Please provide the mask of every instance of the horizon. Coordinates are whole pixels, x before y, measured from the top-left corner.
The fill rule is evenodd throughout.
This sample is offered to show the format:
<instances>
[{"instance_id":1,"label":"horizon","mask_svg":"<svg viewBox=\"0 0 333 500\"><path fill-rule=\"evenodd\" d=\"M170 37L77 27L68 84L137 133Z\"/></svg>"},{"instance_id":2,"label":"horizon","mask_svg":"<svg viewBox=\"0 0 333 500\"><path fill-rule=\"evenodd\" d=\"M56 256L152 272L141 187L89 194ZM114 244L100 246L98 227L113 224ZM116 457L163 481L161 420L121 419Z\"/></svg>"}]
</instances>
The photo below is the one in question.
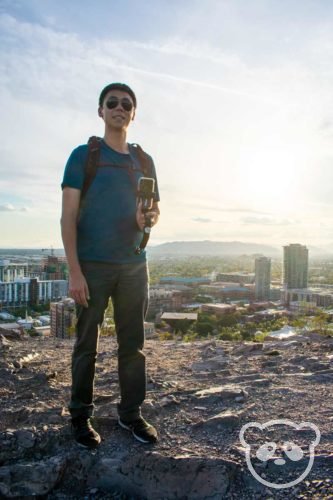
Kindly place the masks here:
<instances>
[{"instance_id":1,"label":"horizon","mask_svg":"<svg viewBox=\"0 0 333 500\"><path fill-rule=\"evenodd\" d=\"M251 245L264 246L276 248L281 247L292 244L300 244L304 246L309 247L314 245L308 245L295 241L286 243L281 245L277 244L270 244L254 241L228 240L214 240L204 239L198 240L190 239L184 240L163 241L159 243L149 243L148 248L152 247L161 246L166 244L193 243L209 243L236 244ZM40 249L41 251L50 250L56 250L63 249L62 243L59 247L55 247L52 245L45 248L41 246L21 246L17 247L9 246L4 247L0 246L0 250L13 249L13 248L20 249Z\"/></svg>"},{"instance_id":2,"label":"horizon","mask_svg":"<svg viewBox=\"0 0 333 500\"><path fill-rule=\"evenodd\" d=\"M333 4L327 0L297 2L293 0L283 5L276 0L261 2L207 0L204 5L198 0L147 0L138 10L135 0L127 0L110 8L109 2L101 0L97 6L61 0L56 4L40 0L4 2L0 5L1 72L4 77L1 84L2 126L0 199L1 249L62 247L60 231L61 183L65 164L72 150L92 135L103 135L103 122L97 117L97 100L101 89L111 81L124 81L134 89L138 99L137 116L129 130L128 141L140 143L155 160L161 198L161 219L151 235L151 247L173 241L234 241L281 246L293 241L309 246L333 249L333 201L331 196L333 147L333 76L329 70L333 44Z\"/></svg>"},{"instance_id":3,"label":"horizon","mask_svg":"<svg viewBox=\"0 0 333 500\"><path fill-rule=\"evenodd\" d=\"M147 249L148 259L163 255L154 255L154 253L150 255L149 250L153 250L168 245L173 246L177 245L182 246L188 244L192 245L191 251L182 253L172 253L172 250L166 250L166 256L173 256L174 258L187 256L200 257L229 257L244 256L265 255L274 259L279 258L283 258L283 250L284 246L294 244L303 244L298 242L290 242L285 245L272 245L255 242L244 242L239 240L227 241L205 240L180 240L176 241L167 241L162 243L149 245ZM245 248L241 253L236 250L230 250L231 254L225 253L220 254L206 253L193 250L193 245L204 243L215 245L216 244L240 245ZM52 254L52 252L57 252L61 251L65 254L63 246L57 247L52 246L47 248L37 247L0 247L0 252L9 251L28 251L45 252L45 256ZM333 249L326 248L318 246L304 245L309 250L309 260L318 259L318 258L329 259L333 258ZM255 249L246 250L246 246L254 246L258 248L256 253ZM277 257L277 250L281 250L281 256Z\"/></svg>"}]
</instances>

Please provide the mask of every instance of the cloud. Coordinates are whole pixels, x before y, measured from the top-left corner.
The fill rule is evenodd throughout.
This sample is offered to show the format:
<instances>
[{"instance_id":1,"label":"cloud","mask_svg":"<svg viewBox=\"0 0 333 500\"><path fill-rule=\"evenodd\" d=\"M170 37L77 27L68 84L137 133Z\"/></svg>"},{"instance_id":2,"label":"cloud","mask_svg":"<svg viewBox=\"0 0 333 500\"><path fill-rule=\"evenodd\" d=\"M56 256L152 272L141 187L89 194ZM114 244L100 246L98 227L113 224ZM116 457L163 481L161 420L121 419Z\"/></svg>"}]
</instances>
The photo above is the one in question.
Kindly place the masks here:
<instances>
[{"instance_id":1,"label":"cloud","mask_svg":"<svg viewBox=\"0 0 333 500\"><path fill-rule=\"evenodd\" d=\"M331 118L324 118L318 127L320 133L322 133L324 137L327 137L331 139L333 135L333 119Z\"/></svg>"},{"instance_id":2,"label":"cloud","mask_svg":"<svg viewBox=\"0 0 333 500\"><path fill-rule=\"evenodd\" d=\"M286 219L280 220L272 218L266 217L245 217L241 219L241 223L245 225L258 225L279 226L287 226L293 224L295 224L295 221L288 220Z\"/></svg>"},{"instance_id":3,"label":"cloud","mask_svg":"<svg viewBox=\"0 0 333 500\"><path fill-rule=\"evenodd\" d=\"M261 214L265 214L265 212L260 211L247 208L234 208L228 207L230 208L225 208L219 209L221 208L216 208L217 211L233 213L246 213Z\"/></svg>"},{"instance_id":4,"label":"cloud","mask_svg":"<svg viewBox=\"0 0 333 500\"><path fill-rule=\"evenodd\" d=\"M196 218L192 218L192 221L202 223L208 223L212 222L212 219L199 217L194 217Z\"/></svg>"},{"instance_id":5,"label":"cloud","mask_svg":"<svg viewBox=\"0 0 333 500\"><path fill-rule=\"evenodd\" d=\"M10 212L15 211L15 209L13 205L9 204L4 204L6 205L0 205L0 211L3 212Z\"/></svg>"},{"instance_id":6,"label":"cloud","mask_svg":"<svg viewBox=\"0 0 333 500\"><path fill-rule=\"evenodd\" d=\"M132 42L126 45L139 48L141 50L145 50L155 52L162 54L173 55L202 60L206 62L210 61L216 64L220 64L227 67L233 67L237 65L243 66L246 70L246 66L237 55L227 51L223 51L217 47L213 47L206 43L201 43L200 46L194 43L176 36L175 38L159 42L161 43L145 42Z\"/></svg>"},{"instance_id":7,"label":"cloud","mask_svg":"<svg viewBox=\"0 0 333 500\"><path fill-rule=\"evenodd\" d=\"M268 215L268 212L263 211L261 210L257 210L246 207L230 207L232 206L227 207L223 207L209 204L210 203L204 203L194 204L190 203L192 204L188 204L188 206L194 208L207 211L227 213L244 213L262 215Z\"/></svg>"},{"instance_id":8,"label":"cloud","mask_svg":"<svg viewBox=\"0 0 333 500\"><path fill-rule=\"evenodd\" d=\"M2 201L12 201L11 208L3 203L1 212L16 212L17 218L31 221L30 230L38 216L45 221L38 228L43 231L57 219L61 204L60 184L66 160L74 147L85 142L90 135L103 133L103 124L96 114L96 101L101 88L112 80L125 80L136 89L139 104L137 116L129 132L129 140L139 142L155 158L163 211L156 235L170 232L175 225L180 236L191 230L199 234L223 231L224 240L235 231L241 239L251 232L263 241L269 235L271 226L279 226L275 233L294 235L293 217L301 217L304 231L309 227L309 215L318 221L330 212L331 161L333 154L331 136L333 111L332 100L333 76L327 63L332 55L332 29L321 31L318 19L314 20L317 30L296 29L304 24L298 8L289 19L286 15L292 7L280 10L289 21L288 27L276 21L274 15L266 9L262 18L262 2L255 2L254 7L235 8L228 2L213 2L208 10L205 3L194 1L190 10L177 4L175 28L160 36L132 33L113 32L111 37L93 32L78 34L57 31L62 22L46 27L39 24L19 21L12 16L0 15L1 73L0 102L3 118L0 130L2 138L0 176ZM289 188L287 199L272 196L274 181L278 195ZM247 14L253 19L267 19L258 30L258 23L248 23ZM25 217L18 216L32 203L34 209ZM266 34L270 34L268 47L259 47ZM283 151L288 166L284 166L276 154ZM289 32L292 40L286 44L281 37ZM327 209L313 205L327 200ZM228 220L222 226L215 213ZM326 230L319 233L319 224L317 238L326 238ZM18 123L21 131L19 148L17 141ZM327 27L331 26L331 15L327 15ZM198 223L188 229L188 220ZM288 28L295 22L295 34ZM292 52L295 36L298 45ZM293 208L285 208L290 199ZM258 155L263 148L268 154ZM82 6L82 16L88 13ZM218 31L210 28L218 24Z\"/></svg>"},{"instance_id":9,"label":"cloud","mask_svg":"<svg viewBox=\"0 0 333 500\"><path fill-rule=\"evenodd\" d=\"M0 205L0 212L28 212L29 209L26 207L16 207L13 205L9 203L8 204L4 204Z\"/></svg>"}]
</instances>

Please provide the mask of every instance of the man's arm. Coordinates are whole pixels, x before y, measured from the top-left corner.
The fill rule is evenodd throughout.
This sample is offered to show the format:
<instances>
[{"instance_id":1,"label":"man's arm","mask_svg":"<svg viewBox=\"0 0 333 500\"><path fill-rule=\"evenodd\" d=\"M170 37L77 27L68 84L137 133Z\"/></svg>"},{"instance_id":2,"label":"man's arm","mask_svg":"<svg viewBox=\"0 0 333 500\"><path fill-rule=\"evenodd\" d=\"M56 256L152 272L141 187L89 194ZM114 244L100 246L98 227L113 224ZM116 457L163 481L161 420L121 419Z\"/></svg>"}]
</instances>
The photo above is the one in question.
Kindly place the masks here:
<instances>
[{"instance_id":1,"label":"man's arm","mask_svg":"<svg viewBox=\"0 0 333 500\"><path fill-rule=\"evenodd\" d=\"M69 269L69 295L79 304L88 307L89 292L86 281L82 273L77 253L77 221L80 203L81 191L73 188L65 187L63 190L61 223L61 233Z\"/></svg>"},{"instance_id":2,"label":"man's arm","mask_svg":"<svg viewBox=\"0 0 333 500\"><path fill-rule=\"evenodd\" d=\"M158 202L153 202L152 208L150 212L147 214L151 216L152 226L153 226L158 222L160 213Z\"/></svg>"},{"instance_id":3,"label":"man's arm","mask_svg":"<svg viewBox=\"0 0 333 500\"><path fill-rule=\"evenodd\" d=\"M155 225L158 221L160 213L158 202L153 202L152 207L149 212L146 213L146 216L150 217L151 221L151 227ZM143 230L145 225L145 215L142 211L141 209L142 203L140 203L137 210L136 217L137 223L141 230Z\"/></svg>"}]
</instances>

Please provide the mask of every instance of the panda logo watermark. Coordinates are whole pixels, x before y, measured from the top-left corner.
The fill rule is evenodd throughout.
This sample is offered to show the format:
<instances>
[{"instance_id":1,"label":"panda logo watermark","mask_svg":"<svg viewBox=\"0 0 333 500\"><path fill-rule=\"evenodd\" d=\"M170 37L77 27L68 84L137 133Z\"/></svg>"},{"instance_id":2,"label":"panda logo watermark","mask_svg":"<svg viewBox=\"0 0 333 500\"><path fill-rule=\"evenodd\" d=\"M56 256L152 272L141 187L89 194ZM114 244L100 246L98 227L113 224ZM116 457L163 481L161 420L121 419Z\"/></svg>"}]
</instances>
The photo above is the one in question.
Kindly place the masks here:
<instances>
[{"instance_id":1,"label":"panda logo watermark","mask_svg":"<svg viewBox=\"0 0 333 500\"><path fill-rule=\"evenodd\" d=\"M239 435L240 441L245 450L246 462L249 470L255 479L267 487L279 489L288 488L294 486L304 480L311 470L314 462L315 452L315 447L319 444L321 435L317 426L310 422L302 422L298 424L286 419L271 420L263 424L256 422L251 422L242 426ZM258 430L264 433L276 425L289 426L293 432L296 431L308 430L314 433L314 438L309 444L309 459L306 468L300 476L290 482L280 483L267 481L266 477L261 477L254 467L251 458L251 445L245 439L244 435L249 429ZM298 462L305 457L302 448L292 441L287 439L281 447L284 454L283 456L276 456L276 452L278 448L278 444L274 441L266 441L257 449L255 455L259 462L266 463L270 461L282 471L288 460L292 462Z\"/></svg>"}]
</instances>

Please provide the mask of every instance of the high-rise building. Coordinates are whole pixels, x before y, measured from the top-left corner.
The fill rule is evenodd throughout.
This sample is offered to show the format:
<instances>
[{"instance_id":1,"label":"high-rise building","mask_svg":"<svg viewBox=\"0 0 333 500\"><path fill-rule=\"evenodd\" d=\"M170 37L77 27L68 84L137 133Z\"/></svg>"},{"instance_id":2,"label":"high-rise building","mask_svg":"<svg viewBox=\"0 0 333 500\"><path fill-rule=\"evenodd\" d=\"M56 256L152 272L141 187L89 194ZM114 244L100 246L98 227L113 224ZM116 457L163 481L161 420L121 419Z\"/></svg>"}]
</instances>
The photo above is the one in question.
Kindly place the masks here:
<instances>
[{"instance_id":1,"label":"high-rise building","mask_svg":"<svg viewBox=\"0 0 333 500\"><path fill-rule=\"evenodd\" d=\"M60 300L68 295L68 281L64 280L55 280L41 281L36 278L21 278L14 281L6 282L0 282L0 307L12 308L16 307L20 307L24 305L34 306L43 304L47 304L51 301Z\"/></svg>"},{"instance_id":2,"label":"high-rise building","mask_svg":"<svg viewBox=\"0 0 333 500\"><path fill-rule=\"evenodd\" d=\"M57 257L53 255L48 255L43 262L43 269L42 278L45 280L67 280L67 262L65 257Z\"/></svg>"},{"instance_id":3,"label":"high-rise building","mask_svg":"<svg viewBox=\"0 0 333 500\"><path fill-rule=\"evenodd\" d=\"M30 282L30 278L20 278L15 281L5 282L0 282L0 307L20 307L25 306L29 303L30 297L29 298Z\"/></svg>"},{"instance_id":4,"label":"high-rise building","mask_svg":"<svg viewBox=\"0 0 333 500\"><path fill-rule=\"evenodd\" d=\"M257 257L255 261L255 296L256 300L270 300L270 293L271 271L271 259L263 256L261 257Z\"/></svg>"},{"instance_id":5,"label":"high-rise building","mask_svg":"<svg viewBox=\"0 0 333 500\"><path fill-rule=\"evenodd\" d=\"M285 288L290 289L298 289L307 288L308 282L308 249L304 246L300 244L291 244L287 246L284 246L283 281Z\"/></svg>"},{"instance_id":6,"label":"high-rise building","mask_svg":"<svg viewBox=\"0 0 333 500\"><path fill-rule=\"evenodd\" d=\"M52 302L50 306L51 329L51 333L54 337L63 338L69 338L71 333L70 329L75 325L76 314L75 311L75 303L73 299L68 298L60 302Z\"/></svg>"},{"instance_id":7,"label":"high-rise building","mask_svg":"<svg viewBox=\"0 0 333 500\"><path fill-rule=\"evenodd\" d=\"M3 259L0 262L0 282L10 282L27 277L28 275L28 271L29 267L27 263L13 263L9 260Z\"/></svg>"}]
</instances>

